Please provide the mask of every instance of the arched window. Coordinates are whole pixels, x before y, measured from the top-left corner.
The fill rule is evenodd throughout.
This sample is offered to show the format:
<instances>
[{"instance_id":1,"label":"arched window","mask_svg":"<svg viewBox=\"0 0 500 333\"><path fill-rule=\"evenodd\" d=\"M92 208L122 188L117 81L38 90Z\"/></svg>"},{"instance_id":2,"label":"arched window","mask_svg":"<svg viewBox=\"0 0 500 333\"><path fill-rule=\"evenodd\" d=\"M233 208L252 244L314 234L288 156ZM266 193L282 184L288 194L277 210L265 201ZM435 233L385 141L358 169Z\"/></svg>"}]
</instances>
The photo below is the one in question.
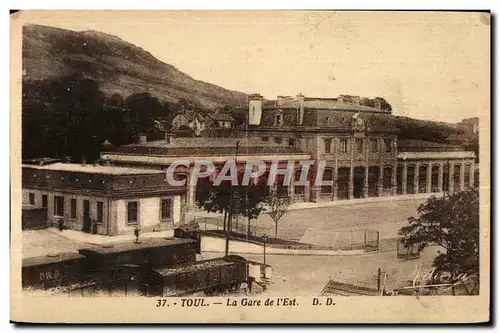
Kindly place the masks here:
<instances>
[{"instance_id":1,"label":"arched window","mask_svg":"<svg viewBox=\"0 0 500 333\"><path fill-rule=\"evenodd\" d=\"M383 189L391 189L392 185L392 168L388 167L385 167L383 171Z\"/></svg>"},{"instance_id":2,"label":"arched window","mask_svg":"<svg viewBox=\"0 0 500 333\"><path fill-rule=\"evenodd\" d=\"M296 196L301 196L305 195L305 184L301 184L299 185L294 185L294 192ZM302 169L298 169L300 170L296 170L294 174L294 182L300 182L301 172L302 174Z\"/></svg>"}]
</instances>

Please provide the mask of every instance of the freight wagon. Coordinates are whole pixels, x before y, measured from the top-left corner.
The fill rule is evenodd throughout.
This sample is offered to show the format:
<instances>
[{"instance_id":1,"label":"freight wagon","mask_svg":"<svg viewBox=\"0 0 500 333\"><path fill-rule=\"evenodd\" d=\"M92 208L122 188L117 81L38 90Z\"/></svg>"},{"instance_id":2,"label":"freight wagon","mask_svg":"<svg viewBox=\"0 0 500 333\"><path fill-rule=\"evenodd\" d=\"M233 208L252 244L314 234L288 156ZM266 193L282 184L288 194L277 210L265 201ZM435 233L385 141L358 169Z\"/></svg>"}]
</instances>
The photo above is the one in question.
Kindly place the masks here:
<instances>
[{"instance_id":1,"label":"freight wagon","mask_svg":"<svg viewBox=\"0 0 500 333\"><path fill-rule=\"evenodd\" d=\"M244 258L236 255L196 262L196 241L188 239L150 239L139 243L120 243L109 246L94 246L84 249L80 249L78 253L61 253L49 256L23 259L22 278L23 288L32 289L56 290L59 294L75 295L112 296L116 295L175 296L192 294L203 291L207 295L213 295L225 292L235 292L251 278L258 284L267 283L268 279L261 280L263 264L250 262Z\"/></svg>"},{"instance_id":2,"label":"freight wagon","mask_svg":"<svg viewBox=\"0 0 500 333\"><path fill-rule=\"evenodd\" d=\"M94 270L110 269L120 267L123 265L135 265L153 268L188 263L196 261L196 244L195 240L174 238L169 239L165 238L153 238L143 240L138 243L119 243L107 245L94 246L79 250L80 254L86 257L86 271L90 272Z\"/></svg>"},{"instance_id":3,"label":"freight wagon","mask_svg":"<svg viewBox=\"0 0 500 333\"><path fill-rule=\"evenodd\" d=\"M231 255L232 256L201 261L194 263L152 270L148 278L144 283L147 287L147 296L180 296L203 291L208 296L227 291L232 292L239 290L242 284L247 282L248 278L248 265L247 260L239 256Z\"/></svg>"},{"instance_id":4,"label":"freight wagon","mask_svg":"<svg viewBox=\"0 0 500 333\"><path fill-rule=\"evenodd\" d=\"M81 254L69 252L65 252L46 256L32 257L23 259L22 264L22 284L23 288L30 287L43 289L47 289L56 286L67 285L73 283L82 279L85 263L85 257Z\"/></svg>"}]
</instances>

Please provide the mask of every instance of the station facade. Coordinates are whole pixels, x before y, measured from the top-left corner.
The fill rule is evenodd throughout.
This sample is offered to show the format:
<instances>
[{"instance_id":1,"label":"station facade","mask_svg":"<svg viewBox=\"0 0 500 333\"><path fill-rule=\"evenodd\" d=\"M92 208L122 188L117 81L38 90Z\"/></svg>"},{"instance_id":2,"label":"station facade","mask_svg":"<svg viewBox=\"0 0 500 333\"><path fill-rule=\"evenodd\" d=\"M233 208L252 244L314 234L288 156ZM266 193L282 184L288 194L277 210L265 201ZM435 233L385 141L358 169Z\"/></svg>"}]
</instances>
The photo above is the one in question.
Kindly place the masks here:
<instances>
[{"instance_id":1,"label":"station facade","mask_svg":"<svg viewBox=\"0 0 500 333\"><path fill-rule=\"evenodd\" d=\"M238 128L232 138L176 138L166 131L164 140L137 143L107 150L101 153L101 159L109 165L166 170L171 163L178 160L190 160L190 166L177 168L174 176L189 179L195 160L210 160L219 168L227 161L237 159L239 172L243 172L246 160L263 160L269 168L272 162L279 161L280 168L287 168L287 161L295 161L294 180L298 181L302 170L299 161L313 160L312 172L308 184L297 186L292 185L287 188L295 201L325 201L448 191L458 191L474 186L475 154L464 150L457 146L421 141L398 140L398 132L391 111L382 109L380 102L376 101L373 107L361 105L357 99L347 101L342 96L335 98L309 98L299 94L296 98L279 96L275 102L264 101L260 95L249 95L247 121L244 126ZM314 185L315 173L321 160L325 162L322 179L333 185ZM194 207L196 188L188 183L186 201L188 207ZM237 141L240 149L235 152ZM268 177L266 172L262 178Z\"/></svg>"}]
</instances>

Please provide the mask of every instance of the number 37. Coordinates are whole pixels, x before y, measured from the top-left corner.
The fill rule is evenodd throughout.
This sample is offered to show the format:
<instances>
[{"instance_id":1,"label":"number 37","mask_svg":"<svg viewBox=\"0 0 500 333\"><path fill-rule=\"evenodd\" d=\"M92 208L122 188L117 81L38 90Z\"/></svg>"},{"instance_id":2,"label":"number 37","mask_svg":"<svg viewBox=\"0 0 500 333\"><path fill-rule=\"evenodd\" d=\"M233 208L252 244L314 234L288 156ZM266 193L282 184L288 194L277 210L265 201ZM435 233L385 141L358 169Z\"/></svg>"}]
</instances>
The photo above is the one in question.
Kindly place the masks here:
<instances>
[{"instance_id":1,"label":"number 37","mask_svg":"<svg viewBox=\"0 0 500 333\"><path fill-rule=\"evenodd\" d=\"M165 299L158 299L156 305L156 307L163 307L167 306L167 300Z\"/></svg>"}]
</instances>

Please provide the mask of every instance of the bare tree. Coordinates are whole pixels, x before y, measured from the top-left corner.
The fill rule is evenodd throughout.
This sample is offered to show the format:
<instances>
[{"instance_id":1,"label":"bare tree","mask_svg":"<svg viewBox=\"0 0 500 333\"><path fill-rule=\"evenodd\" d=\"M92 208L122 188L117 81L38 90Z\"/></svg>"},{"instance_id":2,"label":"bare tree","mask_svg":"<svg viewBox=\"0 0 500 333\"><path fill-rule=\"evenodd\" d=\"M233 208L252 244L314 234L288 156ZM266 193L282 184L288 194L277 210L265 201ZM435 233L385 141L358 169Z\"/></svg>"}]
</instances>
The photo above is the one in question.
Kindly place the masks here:
<instances>
[{"instance_id":1,"label":"bare tree","mask_svg":"<svg viewBox=\"0 0 500 333\"><path fill-rule=\"evenodd\" d=\"M275 224L275 230L274 237L277 238L277 233L279 220L281 219L288 210L291 203L291 198L287 191L285 187L275 187L271 192L267 198L266 202L267 206L266 212L271 218Z\"/></svg>"}]
</instances>

